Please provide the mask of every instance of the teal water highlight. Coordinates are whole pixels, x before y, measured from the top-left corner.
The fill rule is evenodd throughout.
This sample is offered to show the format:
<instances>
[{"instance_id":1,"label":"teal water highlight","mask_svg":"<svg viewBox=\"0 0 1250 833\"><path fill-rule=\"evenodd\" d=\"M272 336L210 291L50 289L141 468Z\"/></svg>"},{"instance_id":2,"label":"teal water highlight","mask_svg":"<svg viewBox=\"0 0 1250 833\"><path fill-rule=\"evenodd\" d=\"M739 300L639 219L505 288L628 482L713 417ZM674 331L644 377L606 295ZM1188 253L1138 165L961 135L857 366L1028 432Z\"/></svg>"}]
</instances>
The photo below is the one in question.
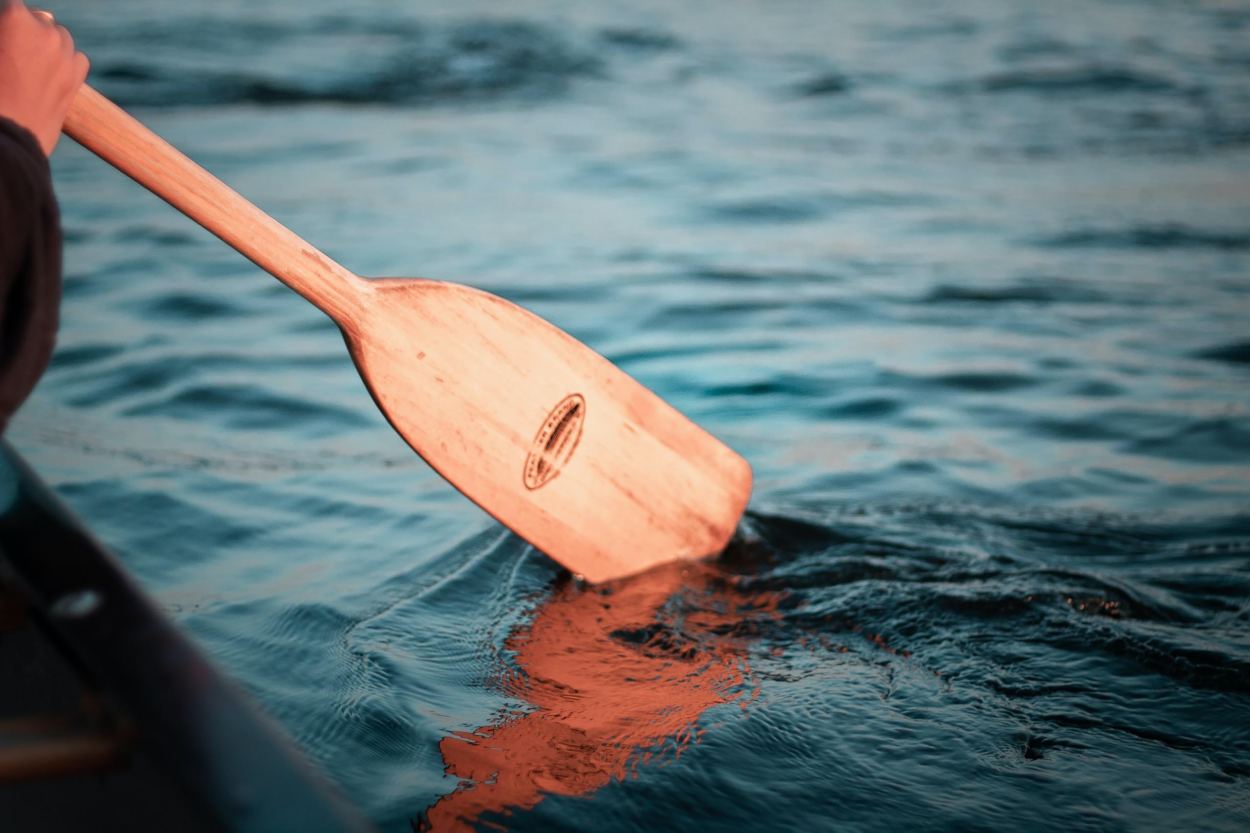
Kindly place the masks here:
<instances>
[{"instance_id":1,"label":"teal water highlight","mask_svg":"<svg viewBox=\"0 0 1250 833\"><path fill-rule=\"evenodd\" d=\"M473 824L520 830L1243 830L1250 822L1250 306L1250 12L1228 4L1117 3L689 4L463 4L441 11L383 3L226 2L187 10L133 0L56 8L93 62L93 83L292 229L359 274L429 276L473 284L531 308L600 351L743 453L757 469L756 493L738 539L697 592L674 593L649 623L609 630L600 647L613 656L666 663L697 692L688 730L637 752L647 760L581 794L522 754L506 776L534 785L540 801L479 811ZM484 730L497 738L563 711L524 636L585 600L547 560L494 524L416 459L376 411L328 320L160 202L66 141L53 161L67 235L66 298L56 360L9 437L218 664L238 679L384 830L408 830L455 790L489 780L444 773L450 740ZM618 741L641 743L639 711L566 758L571 766Z\"/></svg>"}]
</instances>

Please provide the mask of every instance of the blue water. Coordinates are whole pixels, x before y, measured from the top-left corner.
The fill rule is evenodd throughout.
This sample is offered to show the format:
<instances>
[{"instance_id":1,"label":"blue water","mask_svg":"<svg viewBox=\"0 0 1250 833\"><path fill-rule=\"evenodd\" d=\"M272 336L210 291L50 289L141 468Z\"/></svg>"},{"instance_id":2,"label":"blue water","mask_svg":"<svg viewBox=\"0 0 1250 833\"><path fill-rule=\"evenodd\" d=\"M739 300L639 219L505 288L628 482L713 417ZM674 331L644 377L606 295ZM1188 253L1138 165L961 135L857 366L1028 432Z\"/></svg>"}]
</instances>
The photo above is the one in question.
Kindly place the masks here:
<instances>
[{"instance_id":1,"label":"blue water","mask_svg":"<svg viewBox=\"0 0 1250 833\"><path fill-rule=\"evenodd\" d=\"M386 2L63 2L55 8L93 60L93 83L292 228L358 273L457 279L524 304L599 350L746 455L758 475L749 513L730 552L710 569L602 592L578 586L442 482L389 429L361 385L333 325L311 306L68 140L54 160L67 237L64 315L55 362L10 437L217 663L242 683L382 829L647 830L1248 830L1250 805L1250 9L1226 2L595 3L467 1L446 10Z\"/></svg>"}]
</instances>

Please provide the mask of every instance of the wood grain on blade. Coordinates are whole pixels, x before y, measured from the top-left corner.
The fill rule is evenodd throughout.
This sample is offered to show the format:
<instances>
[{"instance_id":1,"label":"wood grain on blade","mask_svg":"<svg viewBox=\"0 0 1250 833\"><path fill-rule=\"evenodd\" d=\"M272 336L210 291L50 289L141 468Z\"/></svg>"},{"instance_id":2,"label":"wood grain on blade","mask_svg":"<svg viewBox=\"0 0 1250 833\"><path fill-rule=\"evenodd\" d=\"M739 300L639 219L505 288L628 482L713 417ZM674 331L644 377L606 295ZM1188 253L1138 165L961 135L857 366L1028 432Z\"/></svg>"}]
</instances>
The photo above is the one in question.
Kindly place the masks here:
<instances>
[{"instance_id":1,"label":"wood grain on blade","mask_svg":"<svg viewBox=\"0 0 1250 833\"><path fill-rule=\"evenodd\" d=\"M750 468L737 454L595 352L542 319L498 297L463 286L431 281L388 279L369 282L376 290L357 323L343 327L350 349L373 396L398 432L439 472L488 512L565 566L595 582L641 571L662 561L707 556L721 550L733 532L750 492Z\"/></svg>"}]
</instances>

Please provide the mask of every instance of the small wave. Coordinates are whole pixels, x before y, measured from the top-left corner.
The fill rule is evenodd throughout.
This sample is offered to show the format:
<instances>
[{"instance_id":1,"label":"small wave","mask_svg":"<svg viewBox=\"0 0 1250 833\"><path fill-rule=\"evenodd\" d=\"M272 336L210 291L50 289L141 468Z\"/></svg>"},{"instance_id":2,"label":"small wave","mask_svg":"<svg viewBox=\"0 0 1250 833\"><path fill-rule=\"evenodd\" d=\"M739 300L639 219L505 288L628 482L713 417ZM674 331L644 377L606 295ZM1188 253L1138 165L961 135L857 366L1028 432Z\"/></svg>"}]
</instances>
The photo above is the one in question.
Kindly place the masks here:
<instances>
[{"instance_id":1,"label":"small wave","mask_svg":"<svg viewBox=\"0 0 1250 833\"><path fill-rule=\"evenodd\" d=\"M705 212L709 219L720 222L747 224L774 223L785 224L811 221L820 219L828 213L828 205L824 199L812 197L790 196L770 197L721 203L710 208Z\"/></svg>"},{"instance_id":2,"label":"small wave","mask_svg":"<svg viewBox=\"0 0 1250 833\"><path fill-rule=\"evenodd\" d=\"M1013 284L1004 286L969 286L946 284L938 285L923 298L923 303L959 302L963 303L1004 304L1022 303L1033 304L1068 303L1089 303L1104 300L1104 296L1092 289L1064 283L1047 282Z\"/></svg>"},{"instance_id":3,"label":"small wave","mask_svg":"<svg viewBox=\"0 0 1250 833\"><path fill-rule=\"evenodd\" d=\"M1056 38L1044 36L1023 37L1003 47L998 52L1000 57L1009 62L1013 62L1041 57L1069 56L1074 54L1076 50L1070 43Z\"/></svg>"},{"instance_id":4,"label":"small wave","mask_svg":"<svg viewBox=\"0 0 1250 833\"><path fill-rule=\"evenodd\" d=\"M672 34L658 30L639 28L624 28L608 27L599 32L601 40L611 46L642 52L663 52L675 50L681 46L681 40Z\"/></svg>"},{"instance_id":5,"label":"small wave","mask_svg":"<svg viewBox=\"0 0 1250 833\"><path fill-rule=\"evenodd\" d=\"M834 96L848 92L853 87L848 77L834 72L827 72L808 79L795 85L792 90L801 97L816 98Z\"/></svg>"},{"instance_id":6,"label":"small wave","mask_svg":"<svg viewBox=\"0 0 1250 833\"><path fill-rule=\"evenodd\" d=\"M729 330L740 327L743 320L757 317L762 311L791 309L797 305L793 302L778 299L770 301L731 301L727 300L700 304L671 304L660 309L646 321L646 326L654 329L698 326L708 332Z\"/></svg>"},{"instance_id":7,"label":"small wave","mask_svg":"<svg viewBox=\"0 0 1250 833\"><path fill-rule=\"evenodd\" d=\"M714 397L733 397L737 396L760 397L796 397L816 396L823 393L825 386L817 382L798 376L791 375L755 381L711 386L705 389L704 394Z\"/></svg>"},{"instance_id":8,"label":"small wave","mask_svg":"<svg viewBox=\"0 0 1250 833\"><path fill-rule=\"evenodd\" d=\"M795 194L727 201L705 208L705 216L714 221L738 224L793 223L814 221L839 212L866 209L923 206L933 204L933 198L923 194L867 190L847 193Z\"/></svg>"},{"instance_id":9,"label":"small wave","mask_svg":"<svg viewBox=\"0 0 1250 833\"><path fill-rule=\"evenodd\" d=\"M1179 85L1167 78L1126 67L1102 66L1079 67L1010 71L988 75L974 82L971 88L990 93L1029 92L1043 94L1061 94L1084 93L1099 94L1172 92L1180 89Z\"/></svg>"},{"instance_id":10,"label":"small wave","mask_svg":"<svg viewBox=\"0 0 1250 833\"><path fill-rule=\"evenodd\" d=\"M159 583L169 581L195 565L214 562L223 548L243 545L264 534L264 524L246 522L213 510L191 499L171 494L160 487L145 487L138 478L129 485L122 479L68 484L60 490L71 499L74 505L109 521L95 530L124 555L127 566L148 581Z\"/></svg>"},{"instance_id":11,"label":"small wave","mask_svg":"<svg viewBox=\"0 0 1250 833\"><path fill-rule=\"evenodd\" d=\"M289 105L315 103L357 105L376 104L415 105L500 98L508 96L542 98L563 92L574 79L601 76L602 62L593 49L574 45L552 30L525 22L476 21L435 28L415 28L406 33L390 31L392 41L380 55L339 62L334 72L300 73L288 70L184 69L174 73L136 57L99 61L94 73L104 91L124 106L201 106L227 104ZM309 38L308 49L316 48L312 32L284 31L282 38ZM191 32L180 34L192 50L205 47ZM347 42L330 44L330 51L346 49Z\"/></svg>"},{"instance_id":12,"label":"small wave","mask_svg":"<svg viewBox=\"0 0 1250 833\"><path fill-rule=\"evenodd\" d=\"M1092 441L1121 440L1126 437L1125 432L1116 426L1113 421L1096 417L1088 418L1069 418L1053 416L1036 418L1029 423L1033 433L1037 435L1072 441Z\"/></svg>"},{"instance_id":13,"label":"small wave","mask_svg":"<svg viewBox=\"0 0 1250 833\"><path fill-rule=\"evenodd\" d=\"M1215 463L1226 463L1232 461L1250 463L1250 420L1227 417L1192 421L1175 431L1165 435L1142 438L1131 443L1126 450L1136 453L1187 461Z\"/></svg>"},{"instance_id":14,"label":"small wave","mask_svg":"<svg viewBox=\"0 0 1250 833\"><path fill-rule=\"evenodd\" d=\"M129 416L161 416L201 420L208 414L225 425L236 428L290 430L294 424L301 433L319 435L368 424L357 412L323 403L281 395L249 385L193 386L159 401L132 407L125 412Z\"/></svg>"},{"instance_id":15,"label":"small wave","mask_svg":"<svg viewBox=\"0 0 1250 833\"><path fill-rule=\"evenodd\" d=\"M193 374L196 370L186 362L168 358L152 361L130 361L126 365L105 373L97 372L84 379L85 390L80 390L69 400L75 407L84 408L100 407L141 393L160 390Z\"/></svg>"},{"instance_id":16,"label":"small wave","mask_svg":"<svg viewBox=\"0 0 1250 833\"><path fill-rule=\"evenodd\" d=\"M66 368L92 364L109 358L123 352L123 348L117 345L103 344L98 343L58 348L53 357L53 366L57 368Z\"/></svg>"},{"instance_id":17,"label":"small wave","mask_svg":"<svg viewBox=\"0 0 1250 833\"><path fill-rule=\"evenodd\" d=\"M856 397L822 409L822 413L832 419L843 420L862 419L873 420L892 416L900 412L905 406L903 402L896 398L882 396Z\"/></svg>"},{"instance_id":18,"label":"small wave","mask_svg":"<svg viewBox=\"0 0 1250 833\"><path fill-rule=\"evenodd\" d=\"M935 591L930 603L941 611L970 619L999 620L1028 616L1036 622L1041 618L1041 604L1033 593L1005 592L998 588L971 584L966 586L957 586Z\"/></svg>"},{"instance_id":19,"label":"small wave","mask_svg":"<svg viewBox=\"0 0 1250 833\"><path fill-rule=\"evenodd\" d=\"M179 292L162 295L144 300L139 306L141 314L182 321L198 321L216 318L231 318L246 315L246 310L222 298L200 294Z\"/></svg>"},{"instance_id":20,"label":"small wave","mask_svg":"<svg viewBox=\"0 0 1250 833\"><path fill-rule=\"evenodd\" d=\"M957 16L922 21L896 26L883 27L877 32L877 36L885 40L914 41L931 38L964 37L975 34L982 29L981 24L975 19Z\"/></svg>"},{"instance_id":21,"label":"small wave","mask_svg":"<svg viewBox=\"0 0 1250 833\"><path fill-rule=\"evenodd\" d=\"M306 603L293 605L284 609L265 625L264 635L282 645L297 645L311 641L331 642L339 640L355 622L353 618L335 607L324 603Z\"/></svg>"},{"instance_id":22,"label":"small wave","mask_svg":"<svg viewBox=\"0 0 1250 833\"><path fill-rule=\"evenodd\" d=\"M826 284L840 282L844 279L834 273L763 268L753 269L725 268L707 267L683 273L684 278L719 284L756 284L760 285L795 284Z\"/></svg>"},{"instance_id":23,"label":"small wave","mask_svg":"<svg viewBox=\"0 0 1250 833\"><path fill-rule=\"evenodd\" d=\"M1245 364L1250 365L1250 340L1227 343L1199 351L1193 354L1197 358L1206 359L1236 364Z\"/></svg>"},{"instance_id":24,"label":"small wave","mask_svg":"<svg viewBox=\"0 0 1250 833\"><path fill-rule=\"evenodd\" d=\"M1250 231L1225 231L1201 229L1179 224L1145 225L1116 229L1080 229L1040 239L1039 244L1048 248L1099 248L1164 250L1169 249L1207 249L1233 251L1250 249Z\"/></svg>"},{"instance_id":25,"label":"small wave","mask_svg":"<svg viewBox=\"0 0 1250 833\"><path fill-rule=\"evenodd\" d=\"M1099 651L1136 664L1145 669L1195 688L1250 695L1250 663L1229 651L1222 650L1213 644L1189 644L1183 632L1176 629L1166 636L1153 628L1139 632L1120 626L1101 622L1096 626L1075 630L1058 638L1055 646L1084 652Z\"/></svg>"},{"instance_id":26,"label":"small wave","mask_svg":"<svg viewBox=\"0 0 1250 833\"><path fill-rule=\"evenodd\" d=\"M1121 396L1124 392L1124 388L1120 385L1103 379L1088 379L1076 383L1071 389L1072 394L1084 397L1109 398Z\"/></svg>"},{"instance_id":27,"label":"small wave","mask_svg":"<svg viewBox=\"0 0 1250 833\"><path fill-rule=\"evenodd\" d=\"M990 372L963 371L936 375L925 378L929 383L943 387L962 391L987 393L1013 391L1038 385L1041 381L1034 376L1009 372Z\"/></svg>"},{"instance_id":28,"label":"small wave","mask_svg":"<svg viewBox=\"0 0 1250 833\"><path fill-rule=\"evenodd\" d=\"M198 240L195 236L185 231L154 228L145 226L137 226L120 230L114 235L114 239L120 242L161 247L181 247L195 244Z\"/></svg>"},{"instance_id":29,"label":"small wave","mask_svg":"<svg viewBox=\"0 0 1250 833\"><path fill-rule=\"evenodd\" d=\"M1194 609L1168 591L1152 587L1145 582L1122 579L1114 580L1092 572L1064 569L1042 568L1035 575L1056 583L1051 587L1055 602L1060 601L1073 612L1090 616L1100 616L1114 619L1135 620L1179 624L1196 624L1204 618L1202 612Z\"/></svg>"},{"instance_id":30,"label":"small wave","mask_svg":"<svg viewBox=\"0 0 1250 833\"><path fill-rule=\"evenodd\" d=\"M1194 539L1245 531L1245 517L1214 519L1205 523L1144 525L1141 520L1084 514L1040 514L1011 509L988 511L969 506L956 516L954 507L877 507L854 513L839 512L824 523L751 512L736 551L753 587L770 589L791 599L768 638L779 644L829 640L846 633L864 634L891 657L932 665L943 676L955 671L966 690L980 676L991 689L1025 690L1031 698L1056 693L1052 690L1031 692L1028 676L1015 669L1006 677L995 661L972 648L990 633L1030 644L1030 655L1044 649L1055 663L1107 657L1199 689L1241 693L1250 691L1250 665L1228 614L1241 609L1240 560L1235 557L1162 573L1148 566L1153 553L1173 560ZM937 548L923 543L927 528L953 530L967 544L982 540L1005 554L988 558L979 548ZM1068 675L1044 682L1079 695L1087 677ZM911 532L914 543L893 541L882 521L891 518L895 533ZM1118 567L1109 570L1104 559L1113 554ZM951 649L964 638L970 639L964 649ZM760 673L770 674L770 666L760 661Z\"/></svg>"}]
</instances>

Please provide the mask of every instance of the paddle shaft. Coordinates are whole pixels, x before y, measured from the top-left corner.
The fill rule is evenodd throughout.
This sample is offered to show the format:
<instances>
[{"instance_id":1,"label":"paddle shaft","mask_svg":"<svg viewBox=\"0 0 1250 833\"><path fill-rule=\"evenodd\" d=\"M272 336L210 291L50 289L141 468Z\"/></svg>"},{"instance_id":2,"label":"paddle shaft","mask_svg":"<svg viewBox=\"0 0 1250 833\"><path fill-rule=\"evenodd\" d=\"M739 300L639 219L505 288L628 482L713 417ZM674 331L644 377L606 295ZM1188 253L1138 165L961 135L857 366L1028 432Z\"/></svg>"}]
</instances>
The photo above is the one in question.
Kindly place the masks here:
<instances>
[{"instance_id":1,"label":"paddle shaft","mask_svg":"<svg viewBox=\"0 0 1250 833\"><path fill-rule=\"evenodd\" d=\"M355 318L365 294L370 291L369 283L350 272L282 225L202 168L88 85L82 85L63 126L64 133L173 206L310 301L341 325Z\"/></svg>"}]
</instances>

